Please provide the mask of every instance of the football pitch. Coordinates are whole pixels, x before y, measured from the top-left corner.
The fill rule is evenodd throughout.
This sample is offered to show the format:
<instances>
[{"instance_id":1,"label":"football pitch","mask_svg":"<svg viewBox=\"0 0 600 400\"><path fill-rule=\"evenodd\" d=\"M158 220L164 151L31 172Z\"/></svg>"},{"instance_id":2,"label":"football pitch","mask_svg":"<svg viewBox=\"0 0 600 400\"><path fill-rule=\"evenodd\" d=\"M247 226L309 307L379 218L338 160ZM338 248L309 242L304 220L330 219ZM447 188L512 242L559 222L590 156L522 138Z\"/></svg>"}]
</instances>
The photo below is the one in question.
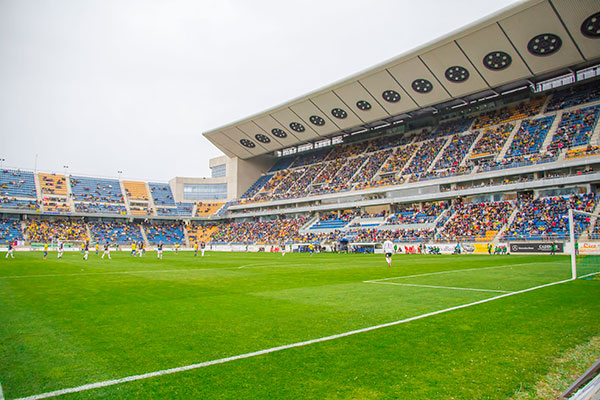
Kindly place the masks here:
<instances>
[{"instance_id":1,"label":"football pitch","mask_svg":"<svg viewBox=\"0 0 600 400\"><path fill-rule=\"evenodd\" d=\"M67 253L60 261L52 251L44 261L41 253L17 253L15 260L0 259L0 382L4 399L29 398L92 399L101 398L234 399L507 399L521 387L530 387L547 372L555 357L600 333L600 281L570 280L570 264L567 256L503 256L469 255L455 256L395 255L390 269L381 255L316 254L214 253L196 257L191 252L165 253L162 261L151 251L141 258L113 252L111 261L92 254L85 263L79 253Z\"/></svg>"}]
</instances>

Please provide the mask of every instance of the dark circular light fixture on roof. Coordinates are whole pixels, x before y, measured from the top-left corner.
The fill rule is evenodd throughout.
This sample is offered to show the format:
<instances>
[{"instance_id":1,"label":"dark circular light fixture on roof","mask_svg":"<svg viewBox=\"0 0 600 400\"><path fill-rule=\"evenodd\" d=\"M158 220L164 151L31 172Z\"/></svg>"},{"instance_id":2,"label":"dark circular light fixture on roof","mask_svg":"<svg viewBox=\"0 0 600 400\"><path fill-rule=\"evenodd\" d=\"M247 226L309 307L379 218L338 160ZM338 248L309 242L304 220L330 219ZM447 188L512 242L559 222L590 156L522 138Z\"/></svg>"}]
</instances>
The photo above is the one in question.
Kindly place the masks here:
<instances>
[{"instance_id":1,"label":"dark circular light fixture on roof","mask_svg":"<svg viewBox=\"0 0 600 400\"><path fill-rule=\"evenodd\" d=\"M346 118L348 114L347 113L346 111L340 108L335 108L331 110L331 113L335 118L342 119Z\"/></svg>"},{"instance_id":2,"label":"dark circular light fixture on roof","mask_svg":"<svg viewBox=\"0 0 600 400\"><path fill-rule=\"evenodd\" d=\"M289 125L291 129L297 132L303 132L305 131L305 127L301 124L297 122L291 122Z\"/></svg>"},{"instance_id":3,"label":"dark circular light fixture on roof","mask_svg":"<svg viewBox=\"0 0 600 400\"><path fill-rule=\"evenodd\" d=\"M562 45L562 41L560 37L554 34L545 33L536 36L529 41L527 47L530 53L536 56L545 56L550 55L556 53L560 49Z\"/></svg>"},{"instance_id":4,"label":"dark circular light fixture on roof","mask_svg":"<svg viewBox=\"0 0 600 400\"><path fill-rule=\"evenodd\" d=\"M365 111L369 110L372 108L371 104L367 101L363 100L359 100L356 104L356 105L360 110Z\"/></svg>"},{"instance_id":5,"label":"dark circular light fixture on roof","mask_svg":"<svg viewBox=\"0 0 600 400\"><path fill-rule=\"evenodd\" d=\"M598 12L585 19L581 26L581 33L585 36L589 38L600 38L600 12Z\"/></svg>"},{"instance_id":6,"label":"dark circular light fixture on roof","mask_svg":"<svg viewBox=\"0 0 600 400\"><path fill-rule=\"evenodd\" d=\"M325 124L325 120L321 117L316 115L312 115L309 119L311 123L318 126L322 126Z\"/></svg>"},{"instance_id":7,"label":"dark circular light fixture on roof","mask_svg":"<svg viewBox=\"0 0 600 400\"><path fill-rule=\"evenodd\" d=\"M483 65L488 69L497 71L502 70L508 67L512 63L512 59L510 55L505 52L501 51L494 51L487 54L483 59Z\"/></svg>"},{"instance_id":8,"label":"dark circular light fixture on roof","mask_svg":"<svg viewBox=\"0 0 600 400\"><path fill-rule=\"evenodd\" d=\"M412 82L412 89L419 93L429 93L433 88L433 86L431 82L425 79L417 79Z\"/></svg>"},{"instance_id":9,"label":"dark circular light fixture on roof","mask_svg":"<svg viewBox=\"0 0 600 400\"><path fill-rule=\"evenodd\" d=\"M256 134L255 136L256 140L262 143L268 143L271 141L270 138L263 134Z\"/></svg>"},{"instance_id":10,"label":"dark circular light fixture on roof","mask_svg":"<svg viewBox=\"0 0 600 400\"><path fill-rule=\"evenodd\" d=\"M254 148L256 146L255 143L248 139L241 139L240 142L242 145L248 148Z\"/></svg>"},{"instance_id":11,"label":"dark circular light fixture on roof","mask_svg":"<svg viewBox=\"0 0 600 400\"><path fill-rule=\"evenodd\" d=\"M399 93L393 90L387 90L382 93L382 95L383 99L388 102L392 103L396 103L400 101L401 97Z\"/></svg>"},{"instance_id":12,"label":"dark circular light fixture on roof","mask_svg":"<svg viewBox=\"0 0 600 400\"><path fill-rule=\"evenodd\" d=\"M281 129L277 128L273 128L271 131L271 133L275 136L279 138L283 138L287 137L287 136L286 132Z\"/></svg>"},{"instance_id":13,"label":"dark circular light fixture on roof","mask_svg":"<svg viewBox=\"0 0 600 400\"><path fill-rule=\"evenodd\" d=\"M445 72L445 77L451 82L459 83L467 80L470 76L469 71L465 68L461 66L453 66L448 68Z\"/></svg>"}]
</instances>

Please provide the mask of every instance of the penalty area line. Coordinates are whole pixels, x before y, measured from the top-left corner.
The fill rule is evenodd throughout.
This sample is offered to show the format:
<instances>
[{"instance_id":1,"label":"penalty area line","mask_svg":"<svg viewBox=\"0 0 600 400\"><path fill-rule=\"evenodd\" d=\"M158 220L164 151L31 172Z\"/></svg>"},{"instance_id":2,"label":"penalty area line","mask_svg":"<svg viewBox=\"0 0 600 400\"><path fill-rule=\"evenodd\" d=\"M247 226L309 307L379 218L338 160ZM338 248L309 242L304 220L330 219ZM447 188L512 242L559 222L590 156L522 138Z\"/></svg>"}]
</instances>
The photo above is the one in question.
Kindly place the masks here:
<instances>
[{"instance_id":1,"label":"penalty area line","mask_svg":"<svg viewBox=\"0 0 600 400\"><path fill-rule=\"evenodd\" d=\"M1 383L0 381L0 400L4 400L4 397Z\"/></svg>"},{"instance_id":2,"label":"penalty area line","mask_svg":"<svg viewBox=\"0 0 600 400\"><path fill-rule=\"evenodd\" d=\"M237 360L249 358L314 344L329 341L406 323L453 311L458 310L504 298L572 281L571 279L550 283L477 301L448 308L400 320L319 338L285 345L229 357L173 368L115 379L92 383L70 388L53 391L35 395L19 398L14 400L38 400L48 398L95 389L156 377L192 370L225 363Z\"/></svg>"}]
</instances>

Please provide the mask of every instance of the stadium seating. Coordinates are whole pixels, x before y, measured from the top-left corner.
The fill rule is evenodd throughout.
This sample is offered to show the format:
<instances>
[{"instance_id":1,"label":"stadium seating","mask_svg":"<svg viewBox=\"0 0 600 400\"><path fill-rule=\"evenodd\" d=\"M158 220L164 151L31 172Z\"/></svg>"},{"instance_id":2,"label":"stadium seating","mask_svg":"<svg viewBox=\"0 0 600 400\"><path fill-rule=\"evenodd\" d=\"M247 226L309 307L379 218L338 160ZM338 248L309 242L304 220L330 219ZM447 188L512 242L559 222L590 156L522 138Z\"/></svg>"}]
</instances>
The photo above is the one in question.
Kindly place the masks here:
<instances>
[{"instance_id":1,"label":"stadium seating","mask_svg":"<svg viewBox=\"0 0 600 400\"><path fill-rule=\"evenodd\" d=\"M76 201L103 202L108 203L123 203L124 201L119 181L112 179L81 177L70 177L73 199Z\"/></svg>"},{"instance_id":2,"label":"stadium seating","mask_svg":"<svg viewBox=\"0 0 600 400\"><path fill-rule=\"evenodd\" d=\"M548 103L546 110L548 112L577 106L583 104L600 100L600 80L596 80L593 82L588 82L585 84L572 87L555 92Z\"/></svg>"},{"instance_id":3,"label":"stadium seating","mask_svg":"<svg viewBox=\"0 0 600 400\"><path fill-rule=\"evenodd\" d=\"M93 222L88 224L91 235L91 241L98 243L106 243L106 242L119 244L121 245L126 244L130 244L133 242L137 243L143 240L139 225L134 223L114 222Z\"/></svg>"},{"instance_id":4,"label":"stadium seating","mask_svg":"<svg viewBox=\"0 0 600 400\"><path fill-rule=\"evenodd\" d=\"M265 184L273 177L273 174L269 174L261 176L253 185L252 184L248 190L240 197L243 199L251 198L262 189Z\"/></svg>"},{"instance_id":5,"label":"stadium seating","mask_svg":"<svg viewBox=\"0 0 600 400\"><path fill-rule=\"evenodd\" d=\"M587 146L589 142L594 129L597 123L600 112L600 106L594 106L563 113L562 117L549 145L547 149L550 151L559 151L565 148L570 148L580 146Z\"/></svg>"},{"instance_id":6,"label":"stadium seating","mask_svg":"<svg viewBox=\"0 0 600 400\"><path fill-rule=\"evenodd\" d=\"M44 198L42 202L43 208L45 213L51 213L55 214L60 213L70 213L72 212L70 204L64 198L60 198L50 199Z\"/></svg>"},{"instance_id":7,"label":"stadium seating","mask_svg":"<svg viewBox=\"0 0 600 400\"><path fill-rule=\"evenodd\" d=\"M151 207L141 206L137 206L131 205L130 207L130 211L131 215L142 216L150 216L154 214L153 210Z\"/></svg>"},{"instance_id":8,"label":"stadium seating","mask_svg":"<svg viewBox=\"0 0 600 400\"><path fill-rule=\"evenodd\" d=\"M441 237L450 240L478 240L491 241L507 222L510 215L514 207L512 202L504 201L506 202L476 203L460 204L455 206L456 211L440 232Z\"/></svg>"},{"instance_id":9,"label":"stadium seating","mask_svg":"<svg viewBox=\"0 0 600 400\"><path fill-rule=\"evenodd\" d=\"M65 175L60 175L44 173L39 173L38 176L42 194L60 195L67 196L67 184Z\"/></svg>"},{"instance_id":10,"label":"stadium seating","mask_svg":"<svg viewBox=\"0 0 600 400\"><path fill-rule=\"evenodd\" d=\"M149 243L155 245L161 242L166 245L181 244L184 242L184 234L182 226L177 223L166 223L160 224L158 223L145 226L146 235Z\"/></svg>"},{"instance_id":11,"label":"stadium seating","mask_svg":"<svg viewBox=\"0 0 600 400\"><path fill-rule=\"evenodd\" d=\"M500 152L514 127L514 125L508 123L494 127L485 129L480 139L475 144L472 150L471 159L482 157L496 156Z\"/></svg>"},{"instance_id":12,"label":"stadium seating","mask_svg":"<svg viewBox=\"0 0 600 400\"><path fill-rule=\"evenodd\" d=\"M273 244L293 242L299 238L298 233L299 228L305 223L305 218L298 218L294 219L281 219L269 221L257 222L247 222L222 224L218 225L218 229L212 232L211 237L211 242L216 243L242 243Z\"/></svg>"},{"instance_id":13,"label":"stadium seating","mask_svg":"<svg viewBox=\"0 0 600 400\"><path fill-rule=\"evenodd\" d=\"M45 220L27 220L24 235L29 242L48 243L58 240L65 242L66 241L82 241L87 240L87 236L86 227L83 221L74 219L66 219L57 221Z\"/></svg>"},{"instance_id":14,"label":"stadium seating","mask_svg":"<svg viewBox=\"0 0 600 400\"><path fill-rule=\"evenodd\" d=\"M97 203L93 202L89 203L77 202L75 205L75 211L78 213L101 214L110 214L125 215L127 211L125 206L121 204L117 204Z\"/></svg>"},{"instance_id":15,"label":"stadium seating","mask_svg":"<svg viewBox=\"0 0 600 400\"><path fill-rule=\"evenodd\" d=\"M198 224L189 224L186 229L187 229L188 236L191 246L195 243L206 243L211 241L211 237L213 233L217 231L219 225L213 224L200 225Z\"/></svg>"},{"instance_id":16,"label":"stadium seating","mask_svg":"<svg viewBox=\"0 0 600 400\"><path fill-rule=\"evenodd\" d=\"M8 243L12 243L16 241L23 241L23 236L21 230L21 221L14 219L2 219L0 222L0 243L4 244Z\"/></svg>"},{"instance_id":17,"label":"stadium seating","mask_svg":"<svg viewBox=\"0 0 600 400\"><path fill-rule=\"evenodd\" d=\"M155 206L175 206L174 196L173 196L170 185L162 183L148 183L152 197Z\"/></svg>"},{"instance_id":18,"label":"stadium seating","mask_svg":"<svg viewBox=\"0 0 600 400\"><path fill-rule=\"evenodd\" d=\"M598 155L600 155L600 146L592 146L588 145L586 148L569 150L566 155L566 159L578 158L583 157Z\"/></svg>"},{"instance_id":19,"label":"stadium seating","mask_svg":"<svg viewBox=\"0 0 600 400\"><path fill-rule=\"evenodd\" d=\"M507 157L511 157L527 155L539 152L542 145L546 137L555 117L554 115L531 120L526 120L522 122L520 127L513 140L507 153Z\"/></svg>"},{"instance_id":20,"label":"stadium seating","mask_svg":"<svg viewBox=\"0 0 600 400\"><path fill-rule=\"evenodd\" d=\"M597 204L596 194L590 193L577 195L549 197L525 201L520 204L518 212L514 221L504 234L505 240L525 239L532 240L565 239L568 235L568 209L573 208L583 211L592 212ZM577 216L576 230L580 232L586 229L590 224L589 218Z\"/></svg>"},{"instance_id":21,"label":"stadium seating","mask_svg":"<svg viewBox=\"0 0 600 400\"><path fill-rule=\"evenodd\" d=\"M360 170L358 174L356 174L352 180L352 183L362 183L366 184L371 183L378 172L384 163L393 152L391 149L388 149L375 152L370 155Z\"/></svg>"},{"instance_id":22,"label":"stadium seating","mask_svg":"<svg viewBox=\"0 0 600 400\"><path fill-rule=\"evenodd\" d=\"M446 208L446 203L425 203L422 208L404 207L397 212L389 216L384 225L424 224L429 224L434 222Z\"/></svg>"},{"instance_id":23,"label":"stadium seating","mask_svg":"<svg viewBox=\"0 0 600 400\"><path fill-rule=\"evenodd\" d=\"M34 176L32 172L26 171L4 169L0 171L0 196L7 197L32 198L36 198L37 196L35 185Z\"/></svg>"},{"instance_id":24,"label":"stadium seating","mask_svg":"<svg viewBox=\"0 0 600 400\"><path fill-rule=\"evenodd\" d=\"M460 118L452 120L443 122L439 124L433 133L434 137L439 137L446 136L452 134L456 134L461 133L468 130L473 122L473 118Z\"/></svg>"},{"instance_id":25,"label":"stadium seating","mask_svg":"<svg viewBox=\"0 0 600 400\"><path fill-rule=\"evenodd\" d=\"M214 215L224 204L225 203L220 202L212 203L208 203L198 202L196 208L196 212L195 216L198 217L210 217Z\"/></svg>"},{"instance_id":26,"label":"stadium seating","mask_svg":"<svg viewBox=\"0 0 600 400\"><path fill-rule=\"evenodd\" d=\"M415 177L411 180L416 181L420 176L420 174L424 173L430 166L446 142L446 139L441 138L422 143L419 151L415 155L410 163L405 169L404 174L411 174Z\"/></svg>"},{"instance_id":27,"label":"stadium seating","mask_svg":"<svg viewBox=\"0 0 600 400\"><path fill-rule=\"evenodd\" d=\"M37 200L22 200L11 198L0 198L0 209L9 209L22 210L35 211L39 210L39 205Z\"/></svg>"},{"instance_id":28,"label":"stadium seating","mask_svg":"<svg viewBox=\"0 0 600 400\"><path fill-rule=\"evenodd\" d=\"M533 116L539 113L545 101L545 97L535 99L528 102L519 103L519 105L492 110L484 113L477 117L473 123L472 129L479 129L498 124L502 124Z\"/></svg>"},{"instance_id":29,"label":"stadium seating","mask_svg":"<svg viewBox=\"0 0 600 400\"><path fill-rule=\"evenodd\" d=\"M149 198L145 183L138 181L123 181L123 186L127 196L129 200L134 200L147 201Z\"/></svg>"}]
</instances>

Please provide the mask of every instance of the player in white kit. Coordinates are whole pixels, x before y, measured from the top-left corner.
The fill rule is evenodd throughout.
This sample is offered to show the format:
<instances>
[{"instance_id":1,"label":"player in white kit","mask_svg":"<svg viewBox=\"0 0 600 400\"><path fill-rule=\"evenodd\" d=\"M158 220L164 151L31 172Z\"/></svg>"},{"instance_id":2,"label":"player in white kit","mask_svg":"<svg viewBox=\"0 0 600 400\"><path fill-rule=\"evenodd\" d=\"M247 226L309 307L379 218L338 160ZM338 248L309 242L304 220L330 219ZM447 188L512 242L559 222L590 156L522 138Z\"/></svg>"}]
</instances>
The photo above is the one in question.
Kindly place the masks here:
<instances>
[{"instance_id":1,"label":"player in white kit","mask_svg":"<svg viewBox=\"0 0 600 400\"><path fill-rule=\"evenodd\" d=\"M61 259L63 257L64 249L64 245L63 243L59 241L58 248L58 253L57 258Z\"/></svg>"},{"instance_id":2,"label":"player in white kit","mask_svg":"<svg viewBox=\"0 0 600 400\"><path fill-rule=\"evenodd\" d=\"M101 257L102 259L106 256L104 255L108 256L108 259L111 259L110 251L110 247L108 242L106 242L104 246L104 251Z\"/></svg>"},{"instance_id":3,"label":"player in white kit","mask_svg":"<svg viewBox=\"0 0 600 400\"><path fill-rule=\"evenodd\" d=\"M390 240L386 240L383 244L383 250L385 254L386 260L388 264L388 267L391 267L391 262L392 256L394 252L394 245Z\"/></svg>"}]
</instances>

